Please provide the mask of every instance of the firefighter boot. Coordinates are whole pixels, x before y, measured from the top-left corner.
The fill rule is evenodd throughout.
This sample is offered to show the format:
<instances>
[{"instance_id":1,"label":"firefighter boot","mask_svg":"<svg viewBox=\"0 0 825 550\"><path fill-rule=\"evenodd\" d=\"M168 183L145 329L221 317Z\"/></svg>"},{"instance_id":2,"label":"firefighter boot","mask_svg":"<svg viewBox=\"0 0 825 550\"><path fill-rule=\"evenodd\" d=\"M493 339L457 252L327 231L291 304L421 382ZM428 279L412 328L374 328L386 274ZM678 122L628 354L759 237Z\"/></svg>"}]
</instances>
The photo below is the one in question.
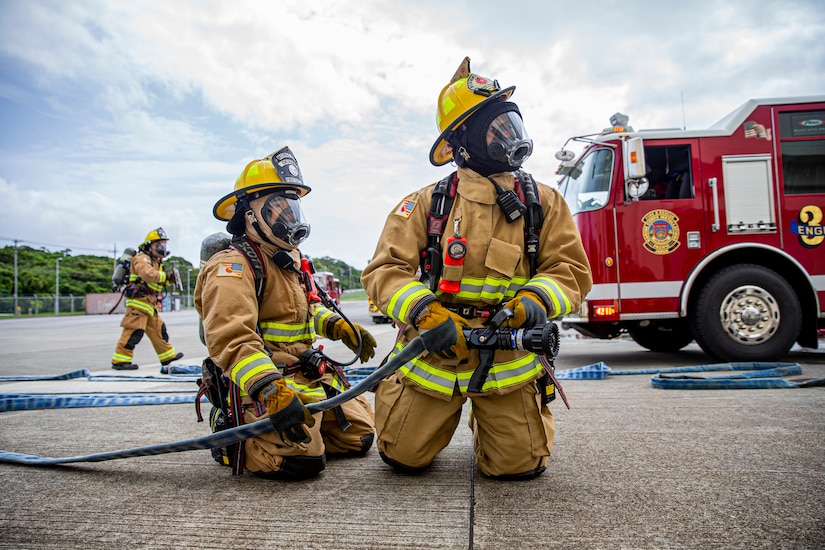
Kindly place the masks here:
<instances>
[{"instance_id":1,"label":"firefighter boot","mask_svg":"<svg viewBox=\"0 0 825 550\"><path fill-rule=\"evenodd\" d=\"M184 354L182 352L178 352L175 356L165 361L162 361L161 364L162 366L166 366L173 362L183 358Z\"/></svg>"},{"instance_id":2,"label":"firefighter boot","mask_svg":"<svg viewBox=\"0 0 825 550\"><path fill-rule=\"evenodd\" d=\"M136 370L140 367L138 365L130 362L124 363L112 363L112 369L119 370Z\"/></svg>"}]
</instances>

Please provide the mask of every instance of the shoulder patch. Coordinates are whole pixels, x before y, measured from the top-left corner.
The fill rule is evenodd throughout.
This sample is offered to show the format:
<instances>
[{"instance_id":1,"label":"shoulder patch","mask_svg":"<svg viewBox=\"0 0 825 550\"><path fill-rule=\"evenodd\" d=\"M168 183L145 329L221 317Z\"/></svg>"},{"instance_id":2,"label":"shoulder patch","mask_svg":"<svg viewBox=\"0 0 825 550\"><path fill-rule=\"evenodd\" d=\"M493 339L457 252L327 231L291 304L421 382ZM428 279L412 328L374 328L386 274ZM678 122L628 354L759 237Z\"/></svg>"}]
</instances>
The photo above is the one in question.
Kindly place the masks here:
<instances>
[{"instance_id":1,"label":"shoulder patch","mask_svg":"<svg viewBox=\"0 0 825 550\"><path fill-rule=\"evenodd\" d=\"M393 214L405 218L409 218L417 204L415 200L404 200Z\"/></svg>"},{"instance_id":2,"label":"shoulder patch","mask_svg":"<svg viewBox=\"0 0 825 550\"><path fill-rule=\"evenodd\" d=\"M241 278L243 273L243 264L238 262L233 262L223 261L218 263L220 266L217 273L217 277L230 277Z\"/></svg>"}]
</instances>

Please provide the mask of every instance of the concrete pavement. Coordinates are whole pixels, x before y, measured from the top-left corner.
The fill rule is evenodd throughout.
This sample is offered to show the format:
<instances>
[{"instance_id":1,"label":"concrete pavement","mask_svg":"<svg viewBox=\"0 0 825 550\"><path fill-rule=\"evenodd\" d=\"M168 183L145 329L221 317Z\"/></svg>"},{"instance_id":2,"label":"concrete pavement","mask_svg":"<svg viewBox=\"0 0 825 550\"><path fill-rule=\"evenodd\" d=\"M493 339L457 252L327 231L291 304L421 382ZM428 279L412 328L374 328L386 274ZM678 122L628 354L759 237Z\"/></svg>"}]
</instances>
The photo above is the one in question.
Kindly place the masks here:
<instances>
[{"instance_id":1,"label":"concrete pavement","mask_svg":"<svg viewBox=\"0 0 825 550\"><path fill-rule=\"evenodd\" d=\"M465 421L429 471L415 478L397 474L382 462L374 448L362 459L331 460L321 478L296 484L233 477L204 450L44 469L0 463L0 547L5 548L515 548L825 548L825 388L758 390L662 390L651 388L649 374L589 380L562 381L572 407L568 411L559 399L550 406L556 416L557 435L549 467L544 476L529 482L494 482L474 470L471 435ZM78 455L193 438L208 434L208 426L196 423L192 404L23 411L0 413L0 449L53 457ZM86 367L95 373L115 373L107 367L119 331L119 317L90 316L75 318L0 320L0 374L56 374ZM562 370L602 361L615 370L705 364L711 361L693 344L680 354L653 354L626 340L610 341L564 338L556 368ZM180 388L180 384L160 382L3 382L0 391L72 391ZM164 314L175 347L187 354L180 364L198 364L205 352L197 337L197 321L191 311ZM360 314L366 303L345 304L345 311L376 334L380 356L388 351L394 334L390 325L372 325ZM802 365L805 377L825 377L825 353L795 351L786 359ZM156 373L159 367L147 341L138 346L139 373ZM347 358L347 350L328 342L325 350L334 357Z\"/></svg>"}]
</instances>

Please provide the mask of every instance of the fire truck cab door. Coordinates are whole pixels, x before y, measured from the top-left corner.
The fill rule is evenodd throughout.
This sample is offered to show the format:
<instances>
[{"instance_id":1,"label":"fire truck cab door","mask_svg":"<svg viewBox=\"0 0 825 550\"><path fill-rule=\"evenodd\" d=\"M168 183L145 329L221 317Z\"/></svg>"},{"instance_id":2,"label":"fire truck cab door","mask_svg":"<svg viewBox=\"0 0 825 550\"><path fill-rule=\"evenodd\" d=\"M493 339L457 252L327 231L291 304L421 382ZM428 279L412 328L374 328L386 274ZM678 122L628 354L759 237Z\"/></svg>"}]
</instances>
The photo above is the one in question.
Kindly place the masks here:
<instances>
[{"instance_id":1,"label":"fire truck cab door","mask_svg":"<svg viewBox=\"0 0 825 550\"><path fill-rule=\"evenodd\" d=\"M692 139L645 141L644 154L647 167L648 190L638 199L625 200L625 185L620 186L615 200L616 246L619 292L619 309L622 320L678 317L680 307L680 297L690 269L703 257L706 243L704 197L699 191L701 179L698 140Z\"/></svg>"}]
</instances>

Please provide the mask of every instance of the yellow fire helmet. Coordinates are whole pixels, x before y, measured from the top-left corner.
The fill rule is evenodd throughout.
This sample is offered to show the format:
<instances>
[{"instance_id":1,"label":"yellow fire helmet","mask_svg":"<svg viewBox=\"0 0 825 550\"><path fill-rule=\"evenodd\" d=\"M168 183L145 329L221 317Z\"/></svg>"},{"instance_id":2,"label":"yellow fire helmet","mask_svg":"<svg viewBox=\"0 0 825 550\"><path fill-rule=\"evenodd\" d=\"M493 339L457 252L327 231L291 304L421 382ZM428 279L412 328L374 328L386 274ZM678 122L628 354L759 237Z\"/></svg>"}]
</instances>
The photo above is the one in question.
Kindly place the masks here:
<instances>
[{"instance_id":1,"label":"yellow fire helmet","mask_svg":"<svg viewBox=\"0 0 825 550\"><path fill-rule=\"evenodd\" d=\"M465 57L449 84L442 89L438 101L436 119L437 127L441 133L430 151L430 160L433 165L438 166L444 165L453 160L451 149L447 141L450 135L454 131L471 115L483 105L498 98L502 98L506 101L513 93L515 85L502 90L497 80L490 79L470 72L470 57Z\"/></svg>"},{"instance_id":2,"label":"yellow fire helmet","mask_svg":"<svg viewBox=\"0 0 825 550\"><path fill-rule=\"evenodd\" d=\"M169 241L168 237L164 229L159 227L147 233L143 245L148 245L153 243L157 241Z\"/></svg>"},{"instance_id":3,"label":"yellow fire helmet","mask_svg":"<svg viewBox=\"0 0 825 550\"><path fill-rule=\"evenodd\" d=\"M218 220L227 221L231 220L235 212L235 208L239 198L247 196L251 199L258 196L262 196L276 189L294 189L301 198L311 191L310 187L304 184L298 163L294 155L287 146L261 159L249 162L236 180L233 191L220 199L213 208L213 214Z\"/></svg>"}]
</instances>

